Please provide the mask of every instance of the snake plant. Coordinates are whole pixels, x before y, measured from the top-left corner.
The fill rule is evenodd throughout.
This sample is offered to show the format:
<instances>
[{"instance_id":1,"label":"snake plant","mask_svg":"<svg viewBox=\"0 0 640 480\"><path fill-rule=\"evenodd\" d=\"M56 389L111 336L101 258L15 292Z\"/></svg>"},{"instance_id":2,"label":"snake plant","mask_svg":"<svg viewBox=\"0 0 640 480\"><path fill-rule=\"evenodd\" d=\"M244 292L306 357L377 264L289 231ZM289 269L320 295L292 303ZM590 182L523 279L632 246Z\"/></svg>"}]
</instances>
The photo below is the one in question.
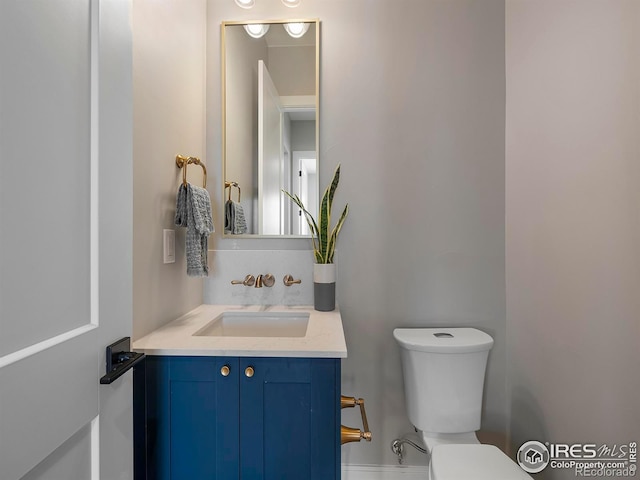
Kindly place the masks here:
<instances>
[{"instance_id":1,"label":"snake plant","mask_svg":"<svg viewBox=\"0 0 640 480\"><path fill-rule=\"evenodd\" d=\"M320 206L318 221L317 223L312 214L307 210L299 197L284 190L282 190L302 211L310 228L315 260L316 263L323 264L329 264L333 263L336 243L338 235L348 213L348 204L345 206L339 219L335 226L330 230L331 213L334 194L338 186L340 175L340 164L338 164L333 176L332 180L324 192Z\"/></svg>"}]
</instances>

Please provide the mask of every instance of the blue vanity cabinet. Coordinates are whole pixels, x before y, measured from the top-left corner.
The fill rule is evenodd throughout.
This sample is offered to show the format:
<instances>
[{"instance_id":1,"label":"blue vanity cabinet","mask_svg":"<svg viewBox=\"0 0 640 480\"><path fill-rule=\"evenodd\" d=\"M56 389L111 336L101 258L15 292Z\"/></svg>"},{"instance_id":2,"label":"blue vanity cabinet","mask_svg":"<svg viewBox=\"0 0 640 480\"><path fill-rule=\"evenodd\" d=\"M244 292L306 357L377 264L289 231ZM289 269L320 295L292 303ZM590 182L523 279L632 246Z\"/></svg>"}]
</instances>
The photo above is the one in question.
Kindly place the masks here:
<instances>
[{"instance_id":1,"label":"blue vanity cabinet","mask_svg":"<svg viewBox=\"0 0 640 480\"><path fill-rule=\"evenodd\" d=\"M328 480L340 478L340 359L237 357L152 357L147 362L146 398L147 458L147 480L205 480Z\"/></svg>"}]
</instances>

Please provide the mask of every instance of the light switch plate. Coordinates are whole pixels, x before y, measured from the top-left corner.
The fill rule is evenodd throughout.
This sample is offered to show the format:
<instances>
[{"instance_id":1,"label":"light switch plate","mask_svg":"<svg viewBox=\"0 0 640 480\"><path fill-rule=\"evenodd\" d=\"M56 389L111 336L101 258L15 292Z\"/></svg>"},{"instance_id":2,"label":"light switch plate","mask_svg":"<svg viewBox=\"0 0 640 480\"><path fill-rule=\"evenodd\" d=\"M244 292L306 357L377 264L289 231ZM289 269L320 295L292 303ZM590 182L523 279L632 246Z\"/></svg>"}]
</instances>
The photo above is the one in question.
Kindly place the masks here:
<instances>
[{"instance_id":1,"label":"light switch plate","mask_svg":"<svg viewBox=\"0 0 640 480\"><path fill-rule=\"evenodd\" d=\"M175 263L175 230L169 229L163 229L163 264Z\"/></svg>"}]
</instances>

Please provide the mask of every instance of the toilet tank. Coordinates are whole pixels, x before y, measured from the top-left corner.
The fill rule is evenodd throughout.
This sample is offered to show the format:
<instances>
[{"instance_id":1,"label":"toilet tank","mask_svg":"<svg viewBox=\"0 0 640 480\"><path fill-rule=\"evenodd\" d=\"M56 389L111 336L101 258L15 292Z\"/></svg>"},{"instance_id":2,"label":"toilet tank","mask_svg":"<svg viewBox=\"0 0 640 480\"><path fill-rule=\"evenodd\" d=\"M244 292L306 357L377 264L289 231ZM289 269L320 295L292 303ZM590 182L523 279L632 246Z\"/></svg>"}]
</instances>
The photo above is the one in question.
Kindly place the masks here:
<instances>
[{"instance_id":1,"label":"toilet tank","mask_svg":"<svg viewBox=\"0 0 640 480\"><path fill-rule=\"evenodd\" d=\"M482 331L472 328L399 328L394 330L394 337L401 347L401 355L406 401L409 419L416 428L425 432L442 433L462 433L473 432L480 429L482 399L485 373L488 355L493 343L492 337Z\"/></svg>"}]
</instances>

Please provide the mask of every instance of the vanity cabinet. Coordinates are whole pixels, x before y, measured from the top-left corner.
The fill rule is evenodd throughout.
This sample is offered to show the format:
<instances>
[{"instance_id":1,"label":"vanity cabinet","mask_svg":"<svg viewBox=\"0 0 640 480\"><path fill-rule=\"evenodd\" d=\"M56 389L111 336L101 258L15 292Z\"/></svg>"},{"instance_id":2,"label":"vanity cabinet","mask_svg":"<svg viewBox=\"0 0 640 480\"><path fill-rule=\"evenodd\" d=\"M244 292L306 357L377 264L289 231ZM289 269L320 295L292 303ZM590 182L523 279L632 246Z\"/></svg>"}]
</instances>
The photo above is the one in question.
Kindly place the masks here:
<instances>
[{"instance_id":1,"label":"vanity cabinet","mask_svg":"<svg viewBox=\"0 0 640 480\"><path fill-rule=\"evenodd\" d=\"M145 443L136 447L145 449L146 479L151 480L293 480L308 479L327 480L340 478L340 360L328 358L203 357L171 356L147 356L145 391Z\"/></svg>"}]
</instances>

